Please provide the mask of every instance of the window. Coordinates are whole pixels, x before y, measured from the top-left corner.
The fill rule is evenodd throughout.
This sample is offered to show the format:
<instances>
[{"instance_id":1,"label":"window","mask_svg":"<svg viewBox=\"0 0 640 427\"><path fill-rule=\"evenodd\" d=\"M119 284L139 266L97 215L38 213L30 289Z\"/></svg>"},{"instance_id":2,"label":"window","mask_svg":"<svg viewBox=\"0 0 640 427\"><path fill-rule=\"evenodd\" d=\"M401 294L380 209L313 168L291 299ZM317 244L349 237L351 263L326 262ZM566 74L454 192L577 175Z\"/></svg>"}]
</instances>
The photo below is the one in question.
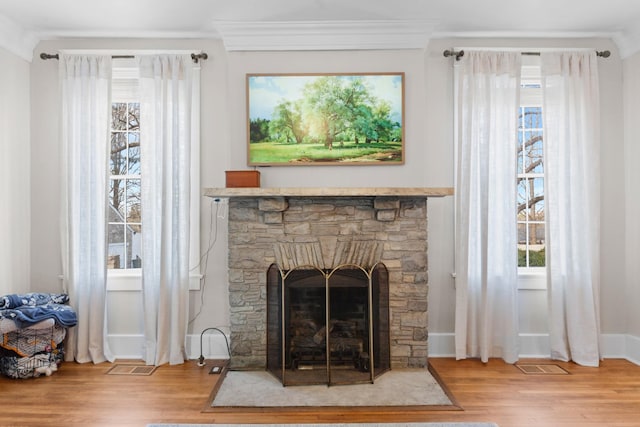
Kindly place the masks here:
<instances>
[{"instance_id":1,"label":"window","mask_svg":"<svg viewBox=\"0 0 640 427\"><path fill-rule=\"evenodd\" d=\"M108 269L118 269L141 268L141 181L140 158L140 105L136 102L112 102L111 142L110 147L110 175L108 197Z\"/></svg>"},{"instance_id":2,"label":"window","mask_svg":"<svg viewBox=\"0 0 640 427\"><path fill-rule=\"evenodd\" d=\"M107 241L108 245L107 264L109 270L141 268L141 238L142 234L141 213L140 126L140 106L138 100L138 80L137 67L133 59L113 59L111 135L109 165L110 173L107 208Z\"/></svg>"},{"instance_id":3,"label":"window","mask_svg":"<svg viewBox=\"0 0 640 427\"><path fill-rule=\"evenodd\" d=\"M110 174L107 205L108 213L107 239L108 243L107 261L108 269L108 290L127 291L141 289L141 238L145 228L141 221L141 184L144 179L144 172L140 166L141 154L140 147L140 124L144 117L140 117L139 73L136 59L128 57L112 59L112 111L111 138L109 164ZM191 163L191 206L190 255L191 261L190 290L200 289L199 259L200 229L200 167L200 137L199 133L200 123L200 69L196 67L193 81L192 132Z\"/></svg>"},{"instance_id":4,"label":"window","mask_svg":"<svg viewBox=\"0 0 640 427\"><path fill-rule=\"evenodd\" d=\"M520 271L534 272L545 267L545 220L543 138L542 109L542 97L541 93L539 57L523 56L521 96L521 103L518 126L517 190L518 264Z\"/></svg>"}]
</instances>

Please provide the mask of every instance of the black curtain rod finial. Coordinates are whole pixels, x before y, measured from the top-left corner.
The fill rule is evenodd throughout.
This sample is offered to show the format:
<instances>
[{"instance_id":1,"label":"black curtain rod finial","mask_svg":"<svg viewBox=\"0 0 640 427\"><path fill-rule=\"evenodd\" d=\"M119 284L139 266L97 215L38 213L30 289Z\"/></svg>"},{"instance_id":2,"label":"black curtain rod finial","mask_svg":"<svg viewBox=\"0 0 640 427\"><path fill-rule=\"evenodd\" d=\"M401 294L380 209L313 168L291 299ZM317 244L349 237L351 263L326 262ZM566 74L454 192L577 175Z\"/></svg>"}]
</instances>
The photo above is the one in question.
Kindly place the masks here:
<instances>
[{"instance_id":1,"label":"black curtain rod finial","mask_svg":"<svg viewBox=\"0 0 640 427\"><path fill-rule=\"evenodd\" d=\"M43 53L40 54L40 58L43 60L54 59L59 59L59 55L57 54L48 54L43 52Z\"/></svg>"},{"instance_id":2,"label":"black curtain rod finial","mask_svg":"<svg viewBox=\"0 0 640 427\"><path fill-rule=\"evenodd\" d=\"M194 63L198 63L200 59L205 60L209 59L208 58L208 54L203 52L204 53L197 54L193 53L192 52L191 57Z\"/></svg>"},{"instance_id":3,"label":"black curtain rod finial","mask_svg":"<svg viewBox=\"0 0 640 427\"><path fill-rule=\"evenodd\" d=\"M453 56L457 59L455 60L458 61L464 56L464 50L458 51L457 52L453 50L445 50L443 53L444 57L448 57Z\"/></svg>"}]
</instances>

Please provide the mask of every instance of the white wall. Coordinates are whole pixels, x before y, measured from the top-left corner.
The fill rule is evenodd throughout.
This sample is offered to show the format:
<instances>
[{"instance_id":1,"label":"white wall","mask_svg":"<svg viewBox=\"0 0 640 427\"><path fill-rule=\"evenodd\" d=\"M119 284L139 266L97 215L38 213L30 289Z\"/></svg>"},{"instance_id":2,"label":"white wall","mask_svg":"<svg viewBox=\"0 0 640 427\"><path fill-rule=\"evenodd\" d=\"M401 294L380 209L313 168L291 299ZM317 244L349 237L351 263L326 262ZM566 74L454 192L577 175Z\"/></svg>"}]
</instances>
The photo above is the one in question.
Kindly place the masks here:
<instances>
[{"instance_id":1,"label":"white wall","mask_svg":"<svg viewBox=\"0 0 640 427\"><path fill-rule=\"evenodd\" d=\"M640 135L638 131L638 115L640 111L640 54L636 54L624 61L624 97L625 121L624 125L625 135L625 186L627 194L626 207L626 226L624 244L626 267L626 287L624 295L627 312L627 353L632 356L636 363L640 363L640 311L636 308L640 306L640 188L640 169L637 163L640 158Z\"/></svg>"},{"instance_id":2,"label":"white wall","mask_svg":"<svg viewBox=\"0 0 640 427\"><path fill-rule=\"evenodd\" d=\"M25 292L29 290L30 278L29 252L30 248L30 185L29 82L29 63L0 47L0 227L0 295L17 292Z\"/></svg>"},{"instance_id":3,"label":"white wall","mask_svg":"<svg viewBox=\"0 0 640 427\"><path fill-rule=\"evenodd\" d=\"M213 40L99 40L52 41L40 43L35 53L52 52L62 48L98 48L131 49L152 48L201 49L210 54L202 69L202 117L201 178L203 187L224 187L224 170L246 168L245 73L348 72L405 71L406 97L406 163L402 166L297 166L260 168L263 186L303 187L308 186L427 186L432 187L453 186L453 151L452 58L443 58L442 50L455 46L483 46L529 48L546 47L586 47L612 50L612 58L600 60L603 147L602 154L602 330L610 334L626 334L627 311L624 266L624 196L622 112L622 64L612 43L606 40L432 40L427 50L325 52L225 52L221 42ZM58 206L57 77L57 62L37 59L31 65L32 88L32 161L35 166L32 175L32 261L34 283L44 290L59 290L60 258L58 223ZM430 346L442 343L437 352L453 352L448 347L454 328L453 235L453 197L429 200L429 299ZM203 310L189 329L196 336L206 327L224 327L229 323L226 272L226 220L217 218L214 212L220 207L203 198L201 223L202 233L201 248L207 248L212 229L217 231L217 239L207 263L204 292L192 291L192 307L194 314L204 300ZM521 291L521 332L526 336L546 333L546 291ZM140 336L140 315L122 312L138 297L125 293L110 293L110 332L123 337ZM214 346L204 351L221 352L219 338ZM537 342L528 351L532 354L538 351Z\"/></svg>"}]
</instances>

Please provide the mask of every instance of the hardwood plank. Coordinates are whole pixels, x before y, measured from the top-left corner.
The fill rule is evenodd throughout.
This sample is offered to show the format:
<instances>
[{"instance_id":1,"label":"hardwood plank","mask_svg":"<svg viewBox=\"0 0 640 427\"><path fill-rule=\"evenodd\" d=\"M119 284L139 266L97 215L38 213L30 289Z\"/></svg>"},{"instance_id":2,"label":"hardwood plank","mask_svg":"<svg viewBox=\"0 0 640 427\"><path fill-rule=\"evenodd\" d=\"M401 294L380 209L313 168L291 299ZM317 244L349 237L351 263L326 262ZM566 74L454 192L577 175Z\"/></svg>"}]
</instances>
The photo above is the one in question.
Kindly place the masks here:
<instances>
[{"instance_id":1,"label":"hardwood plank","mask_svg":"<svg viewBox=\"0 0 640 427\"><path fill-rule=\"evenodd\" d=\"M408 411L396 408L372 411L354 408L313 408L303 411L283 409L253 411L249 413L227 412L202 412L210 400L210 394L221 376L208 374L211 364L199 368L195 360L178 366L161 366L150 376L106 375L112 365L107 363L97 365L64 363L53 376L26 380L0 379L0 425L25 426L43 425L143 427L152 422L177 423L329 423L369 422L490 421L498 423L500 427L587 427L594 426L625 427L637 426L640 415L640 366L618 359L604 359L600 368L588 368L569 363L558 362L570 375L526 375L515 366L495 359L484 364L477 360L456 361L449 358L431 358L429 362L454 396L463 411ZM547 360L526 360L532 363L551 363Z\"/></svg>"}]
</instances>

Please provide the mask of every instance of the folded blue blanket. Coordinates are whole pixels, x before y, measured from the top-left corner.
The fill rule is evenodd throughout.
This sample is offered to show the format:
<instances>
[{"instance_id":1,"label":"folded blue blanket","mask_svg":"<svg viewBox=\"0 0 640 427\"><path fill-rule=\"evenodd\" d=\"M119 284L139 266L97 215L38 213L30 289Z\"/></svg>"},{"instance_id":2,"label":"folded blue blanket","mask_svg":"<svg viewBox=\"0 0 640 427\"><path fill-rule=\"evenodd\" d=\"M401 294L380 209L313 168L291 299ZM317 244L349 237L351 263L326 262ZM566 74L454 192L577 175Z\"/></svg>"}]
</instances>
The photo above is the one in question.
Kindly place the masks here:
<instances>
[{"instance_id":1,"label":"folded blue blanket","mask_svg":"<svg viewBox=\"0 0 640 427\"><path fill-rule=\"evenodd\" d=\"M57 324L66 327L71 327L77 325L77 315L73 308L67 305L52 303L34 306L25 306L9 309L0 310L0 318L4 318L12 320L21 328L25 328L47 319L54 319Z\"/></svg>"},{"instance_id":2,"label":"folded blue blanket","mask_svg":"<svg viewBox=\"0 0 640 427\"><path fill-rule=\"evenodd\" d=\"M23 306L37 306L51 303L62 304L66 304L69 300L69 296L66 294L42 293L29 293L25 294L11 294L0 297L0 309L11 309Z\"/></svg>"}]
</instances>

